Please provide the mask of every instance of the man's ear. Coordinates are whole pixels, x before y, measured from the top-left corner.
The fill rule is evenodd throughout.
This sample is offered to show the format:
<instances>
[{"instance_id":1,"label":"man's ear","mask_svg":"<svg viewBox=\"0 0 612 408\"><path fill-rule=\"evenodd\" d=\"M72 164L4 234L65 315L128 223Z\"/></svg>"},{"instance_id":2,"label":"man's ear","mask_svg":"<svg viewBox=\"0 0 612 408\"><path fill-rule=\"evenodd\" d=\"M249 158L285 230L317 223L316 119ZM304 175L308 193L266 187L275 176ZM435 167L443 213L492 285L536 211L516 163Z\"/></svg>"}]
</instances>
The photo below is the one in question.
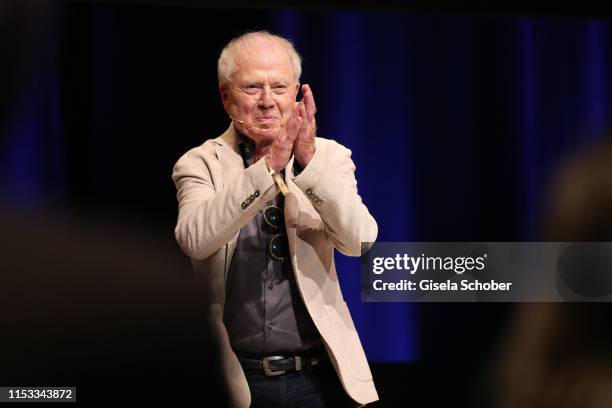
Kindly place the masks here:
<instances>
[{"instance_id":1,"label":"man's ear","mask_svg":"<svg viewBox=\"0 0 612 408\"><path fill-rule=\"evenodd\" d=\"M229 105L229 88L227 84L228 83L220 83L219 85L219 89L221 100L222 103L225 110L225 111L229 113L228 109Z\"/></svg>"}]
</instances>

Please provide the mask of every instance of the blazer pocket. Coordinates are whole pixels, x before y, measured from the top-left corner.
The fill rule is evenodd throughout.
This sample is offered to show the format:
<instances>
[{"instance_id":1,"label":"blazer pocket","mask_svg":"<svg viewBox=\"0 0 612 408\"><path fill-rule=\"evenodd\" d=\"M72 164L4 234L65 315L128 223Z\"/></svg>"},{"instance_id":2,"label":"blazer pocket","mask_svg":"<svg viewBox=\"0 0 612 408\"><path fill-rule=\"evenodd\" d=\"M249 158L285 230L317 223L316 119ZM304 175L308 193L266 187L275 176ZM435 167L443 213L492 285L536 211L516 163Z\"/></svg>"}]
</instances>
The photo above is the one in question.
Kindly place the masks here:
<instances>
[{"instance_id":1,"label":"blazer pocket","mask_svg":"<svg viewBox=\"0 0 612 408\"><path fill-rule=\"evenodd\" d=\"M365 354L346 303L343 300L334 306L325 304L325 309L333 326L336 346L334 353L340 353L338 360L342 362L342 365L350 367L352 373L355 378L363 382L372 381L372 377Z\"/></svg>"}]
</instances>

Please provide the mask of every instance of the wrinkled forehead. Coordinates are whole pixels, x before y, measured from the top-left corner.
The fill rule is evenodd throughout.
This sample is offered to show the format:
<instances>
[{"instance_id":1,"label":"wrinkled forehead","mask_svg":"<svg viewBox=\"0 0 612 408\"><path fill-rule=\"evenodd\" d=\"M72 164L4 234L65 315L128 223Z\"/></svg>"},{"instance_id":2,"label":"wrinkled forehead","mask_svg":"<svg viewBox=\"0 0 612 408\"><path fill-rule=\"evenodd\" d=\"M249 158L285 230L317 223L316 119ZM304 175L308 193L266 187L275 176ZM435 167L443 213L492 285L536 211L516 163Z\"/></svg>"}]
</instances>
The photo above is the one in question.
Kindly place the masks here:
<instances>
[{"instance_id":1,"label":"wrinkled forehead","mask_svg":"<svg viewBox=\"0 0 612 408\"><path fill-rule=\"evenodd\" d=\"M255 39L239 45L235 51L235 57L236 69L232 75L233 79L254 79L262 77L279 80L290 81L294 79L294 70L287 49L276 41L265 39Z\"/></svg>"}]
</instances>

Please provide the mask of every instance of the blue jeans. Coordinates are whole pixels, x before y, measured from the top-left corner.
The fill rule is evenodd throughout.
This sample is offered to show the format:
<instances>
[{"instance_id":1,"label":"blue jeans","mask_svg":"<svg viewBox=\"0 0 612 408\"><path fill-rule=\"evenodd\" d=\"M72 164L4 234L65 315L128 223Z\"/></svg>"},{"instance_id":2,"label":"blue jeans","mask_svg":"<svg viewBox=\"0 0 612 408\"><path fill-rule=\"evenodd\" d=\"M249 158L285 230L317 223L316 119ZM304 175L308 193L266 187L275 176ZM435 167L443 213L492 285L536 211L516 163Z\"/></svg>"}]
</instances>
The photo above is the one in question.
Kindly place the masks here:
<instances>
[{"instance_id":1,"label":"blue jeans","mask_svg":"<svg viewBox=\"0 0 612 408\"><path fill-rule=\"evenodd\" d=\"M331 363L327 359L323 359L319 364L313 367L307 367L303 370L288 372L282 375L270 377L258 372L245 371L246 378L250 388L252 401L251 408L303 408L354 407L359 405L348 396L344 390Z\"/></svg>"}]
</instances>

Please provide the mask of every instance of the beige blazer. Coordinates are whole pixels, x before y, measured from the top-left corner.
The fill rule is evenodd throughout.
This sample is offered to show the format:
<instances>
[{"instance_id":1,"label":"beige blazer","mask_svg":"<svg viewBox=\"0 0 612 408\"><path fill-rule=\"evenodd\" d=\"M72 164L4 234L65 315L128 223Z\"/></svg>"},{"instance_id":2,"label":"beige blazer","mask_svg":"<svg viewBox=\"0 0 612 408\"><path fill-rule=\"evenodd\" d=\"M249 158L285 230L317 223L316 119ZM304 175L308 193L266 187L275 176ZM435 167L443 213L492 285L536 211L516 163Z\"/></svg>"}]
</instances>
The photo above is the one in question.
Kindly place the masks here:
<instances>
[{"instance_id":1,"label":"beige blazer","mask_svg":"<svg viewBox=\"0 0 612 408\"><path fill-rule=\"evenodd\" d=\"M331 140L316 137L316 152L311 161L296 178L293 173L293 157L285 169L285 180L290 192L285 199L285 219L292 265L299 291L309 313L323 339L326 349L344 387L350 397L361 404L377 401L378 397L364 352L339 286L334 261L334 248L347 256L358 256L362 254L361 242L375 242L378 230L376 223L358 194L350 150ZM197 283L205 299L208 322L217 341L224 381L230 391L232 407L246 407L250 405L250 393L244 373L235 354L231 348L223 318L226 279L240 229L279 192L262 159L245 170L237 145L237 133L231 124L229 129L219 137L190 150L179 159L174 168L172 177L177 189L179 212L175 235L183 251L191 257Z\"/></svg>"}]
</instances>

